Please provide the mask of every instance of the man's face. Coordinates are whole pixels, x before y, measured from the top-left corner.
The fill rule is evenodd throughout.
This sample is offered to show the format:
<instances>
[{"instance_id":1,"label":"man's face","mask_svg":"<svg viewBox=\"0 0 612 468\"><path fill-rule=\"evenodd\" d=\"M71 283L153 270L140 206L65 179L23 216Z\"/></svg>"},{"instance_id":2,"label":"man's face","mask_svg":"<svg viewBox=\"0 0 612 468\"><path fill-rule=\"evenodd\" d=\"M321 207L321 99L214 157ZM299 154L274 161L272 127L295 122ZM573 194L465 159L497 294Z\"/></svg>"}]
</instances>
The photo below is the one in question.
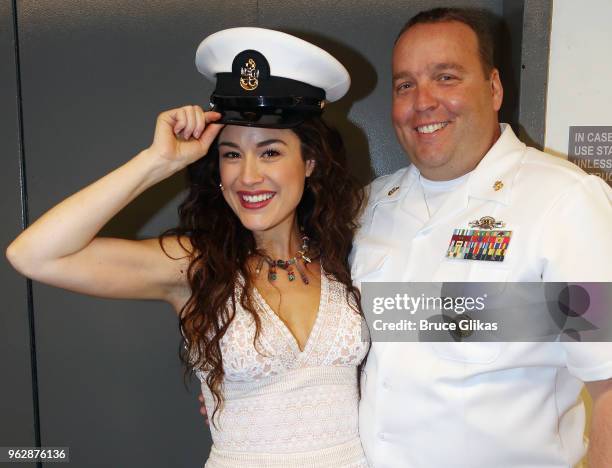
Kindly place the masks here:
<instances>
[{"instance_id":1,"label":"man's face","mask_svg":"<svg viewBox=\"0 0 612 468\"><path fill-rule=\"evenodd\" d=\"M425 177L434 180L449 180L467 173L475 167L499 136L497 113L501 105L503 93L502 86L496 68L486 77L479 57L477 36L467 25L454 21L429 24L417 24L401 35L393 51L393 98L392 119L398 140L415 165Z\"/></svg>"}]
</instances>

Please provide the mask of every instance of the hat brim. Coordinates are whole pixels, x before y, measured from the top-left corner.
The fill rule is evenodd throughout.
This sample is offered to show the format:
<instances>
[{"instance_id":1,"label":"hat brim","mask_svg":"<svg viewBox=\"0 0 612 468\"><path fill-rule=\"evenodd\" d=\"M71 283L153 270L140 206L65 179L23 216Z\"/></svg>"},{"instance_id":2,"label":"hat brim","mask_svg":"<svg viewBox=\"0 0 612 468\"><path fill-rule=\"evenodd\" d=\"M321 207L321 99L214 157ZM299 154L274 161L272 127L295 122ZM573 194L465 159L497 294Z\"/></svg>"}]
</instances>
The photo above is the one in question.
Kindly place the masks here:
<instances>
[{"instance_id":1,"label":"hat brim","mask_svg":"<svg viewBox=\"0 0 612 468\"><path fill-rule=\"evenodd\" d=\"M252 127L273 128L285 129L288 128L294 128L298 126L306 120L321 113L299 111L286 109L243 109L239 110L233 109L223 109L225 110L219 111L222 115L221 119L215 122L230 125L235 125Z\"/></svg>"}]
</instances>

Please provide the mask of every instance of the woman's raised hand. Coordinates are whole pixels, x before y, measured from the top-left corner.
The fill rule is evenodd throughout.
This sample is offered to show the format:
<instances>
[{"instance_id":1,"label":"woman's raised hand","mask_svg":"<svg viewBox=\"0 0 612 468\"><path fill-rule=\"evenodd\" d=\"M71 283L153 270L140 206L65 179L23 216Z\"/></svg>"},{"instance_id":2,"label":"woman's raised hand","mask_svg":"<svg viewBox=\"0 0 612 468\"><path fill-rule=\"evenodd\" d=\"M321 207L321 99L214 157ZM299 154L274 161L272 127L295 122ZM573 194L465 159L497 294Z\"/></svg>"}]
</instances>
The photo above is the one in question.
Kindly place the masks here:
<instances>
[{"instance_id":1,"label":"woman's raised hand","mask_svg":"<svg viewBox=\"0 0 612 468\"><path fill-rule=\"evenodd\" d=\"M6 255L12 265L25 276L55 286L90 295L118 298L161 299L173 304L179 311L188 292L188 283L184 273L187 268L185 249L171 239L166 246L168 254L164 253L156 238L136 241L130 240L96 237L105 224L142 192L205 155L223 125L212 123L222 118L218 112L204 112L199 106L188 106L163 112L157 120L153 144L113 171L59 203L21 233L7 248Z\"/></svg>"},{"instance_id":2,"label":"woman's raised hand","mask_svg":"<svg viewBox=\"0 0 612 468\"><path fill-rule=\"evenodd\" d=\"M221 118L221 114L214 112L204 112L200 106L186 106L162 112L157 119L153 142L148 151L165 160L169 161L174 171L177 171L207 154L210 146L223 127L223 125L213 123Z\"/></svg>"}]
</instances>

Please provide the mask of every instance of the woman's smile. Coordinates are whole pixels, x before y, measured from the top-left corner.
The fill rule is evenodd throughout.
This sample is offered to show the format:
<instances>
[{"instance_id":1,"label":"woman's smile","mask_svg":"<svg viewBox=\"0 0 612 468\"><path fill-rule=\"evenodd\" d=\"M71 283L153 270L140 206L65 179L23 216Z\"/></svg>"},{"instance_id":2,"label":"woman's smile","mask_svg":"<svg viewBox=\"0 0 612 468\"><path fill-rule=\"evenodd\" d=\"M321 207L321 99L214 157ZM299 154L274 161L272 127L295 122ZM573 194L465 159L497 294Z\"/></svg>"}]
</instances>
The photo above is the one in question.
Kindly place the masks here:
<instances>
[{"instance_id":1,"label":"woman's smile","mask_svg":"<svg viewBox=\"0 0 612 468\"><path fill-rule=\"evenodd\" d=\"M272 200L276 193L276 192L271 191L260 190L258 191L249 192L245 191L241 191L237 192L239 197L240 202L243 207L247 209L260 209L268 205Z\"/></svg>"}]
</instances>

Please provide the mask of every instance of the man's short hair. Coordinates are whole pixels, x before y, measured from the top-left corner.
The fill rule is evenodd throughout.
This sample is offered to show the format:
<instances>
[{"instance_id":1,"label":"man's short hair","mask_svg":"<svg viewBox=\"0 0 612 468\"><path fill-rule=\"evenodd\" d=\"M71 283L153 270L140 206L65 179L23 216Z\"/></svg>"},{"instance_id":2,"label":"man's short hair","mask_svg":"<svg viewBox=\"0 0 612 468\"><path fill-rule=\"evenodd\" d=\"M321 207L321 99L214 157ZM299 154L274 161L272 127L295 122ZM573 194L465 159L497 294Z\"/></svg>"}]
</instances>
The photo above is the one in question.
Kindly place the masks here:
<instances>
[{"instance_id":1,"label":"man's short hair","mask_svg":"<svg viewBox=\"0 0 612 468\"><path fill-rule=\"evenodd\" d=\"M402 34L417 24L427 24L456 21L464 24L474 31L477 38L479 54L484 74L488 78L492 70L495 66L494 61L494 44L491 20L489 14L482 10L463 8L435 8L430 10L422 11L414 16L403 26L396 39L395 43L397 43Z\"/></svg>"}]
</instances>

